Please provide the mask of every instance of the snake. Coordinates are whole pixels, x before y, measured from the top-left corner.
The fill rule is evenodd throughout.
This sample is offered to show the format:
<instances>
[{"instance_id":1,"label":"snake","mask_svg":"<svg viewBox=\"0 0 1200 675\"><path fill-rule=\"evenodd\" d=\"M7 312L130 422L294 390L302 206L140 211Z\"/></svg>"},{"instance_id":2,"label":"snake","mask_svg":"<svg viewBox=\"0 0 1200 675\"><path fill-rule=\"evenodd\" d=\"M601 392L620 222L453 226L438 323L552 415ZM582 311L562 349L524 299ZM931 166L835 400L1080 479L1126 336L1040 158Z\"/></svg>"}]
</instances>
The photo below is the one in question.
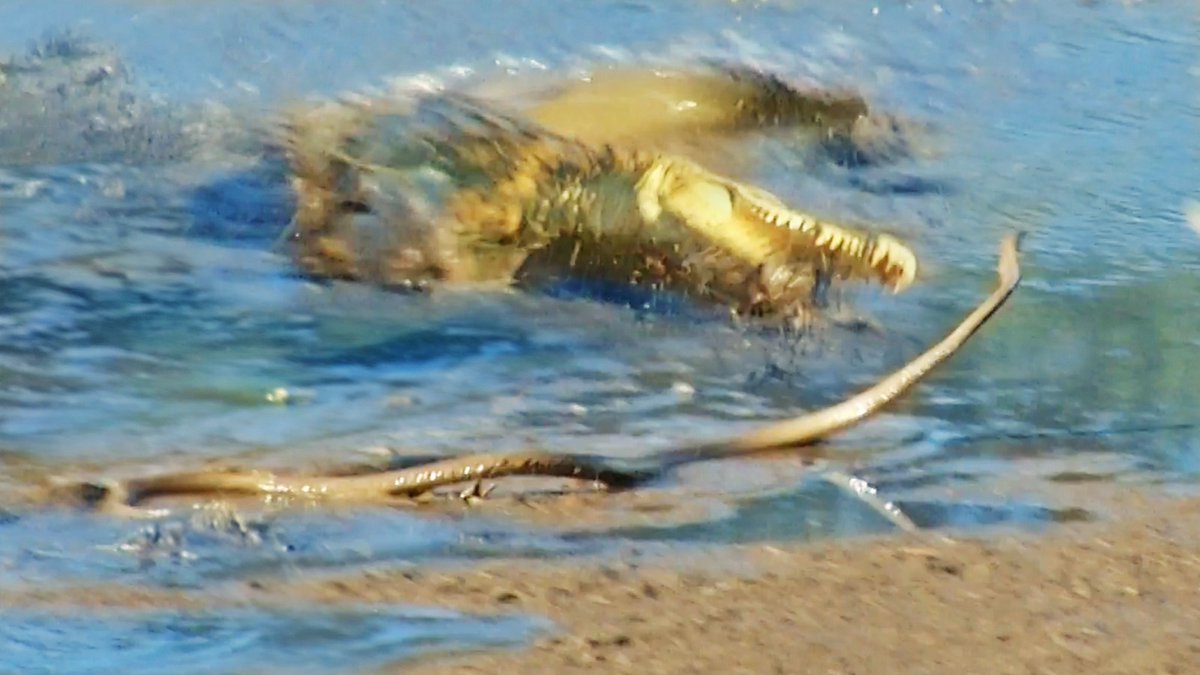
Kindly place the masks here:
<instances>
[{"instance_id":1,"label":"snake","mask_svg":"<svg viewBox=\"0 0 1200 675\"><path fill-rule=\"evenodd\" d=\"M590 481L610 490L628 490L659 479L672 470L688 463L747 456L762 452L814 444L879 412L953 355L1006 303L1021 281L1018 253L1020 236L1013 233L1001 241L995 288L941 340L872 386L834 405L769 424L732 438L671 448L636 460L562 452L525 451L460 455L394 470L355 475L291 474L249 469L232 469L181 471L123 480L89 481L54 488L58 499L67 496L93 509L118 513L125 512L152 498L170 496L280 496L337 502L370 503L413 497L441 487L472 481L518 476L562 477Z\"/></svg>"}]
</instances>

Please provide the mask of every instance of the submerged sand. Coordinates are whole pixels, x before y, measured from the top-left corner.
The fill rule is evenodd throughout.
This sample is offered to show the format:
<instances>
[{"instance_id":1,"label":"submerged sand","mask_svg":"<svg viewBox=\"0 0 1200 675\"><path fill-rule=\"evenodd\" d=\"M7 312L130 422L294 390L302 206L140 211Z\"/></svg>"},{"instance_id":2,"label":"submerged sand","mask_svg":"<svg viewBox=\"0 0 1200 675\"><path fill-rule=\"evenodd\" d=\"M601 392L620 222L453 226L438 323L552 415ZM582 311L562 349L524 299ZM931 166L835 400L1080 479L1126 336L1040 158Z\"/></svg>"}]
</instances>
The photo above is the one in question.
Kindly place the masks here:
<instances>
[{"instance_id":1,"label":"submerged sand","mask_svg":"<svg viewBox=\"0 0 1200 675\"><path fill-rule=\"evenodd\" d=\"M384 572L315 583L303 588L304 595L329 601L429 602L482 612L526 612L549 617L564 629L523 651L484 654L394 668L405 672L518 673L626 672L649 673L1200 673L1200 499L1167 503L1130 499L1128 509L1137 513L1117 522L1069 525L1042 536L1010 534L990 539L955 540L906 536L810 546L758 546L730 549L708 562L687 561L688 571L662 560L646 565L492 564L471 572L429 576Z\"/></svg>"},{"instance_id":2,"label":"submerged sand","mask_svg":"<svg viewBox=\"0 0 1200 675\"><path fill-rule=\"evenodd\" d=\"M1200 499L1166 500L1133 496L1118 497L1122 517L1060 526L1039 534L988 531L971 537L901 535L816 544L756 545L564 561L505 560L451 568L389 565L319 577L270 574L199 594L169 589L43 587L0 591L0 605L52 608L188 608L239 605L335 606L341 603L445 607L482 615L520 614L547 617L560 629L519 650L484 652L393 664L387 672L520 673L614 672L619 673L1200 673Z\"/></svg>"}]
</instances>

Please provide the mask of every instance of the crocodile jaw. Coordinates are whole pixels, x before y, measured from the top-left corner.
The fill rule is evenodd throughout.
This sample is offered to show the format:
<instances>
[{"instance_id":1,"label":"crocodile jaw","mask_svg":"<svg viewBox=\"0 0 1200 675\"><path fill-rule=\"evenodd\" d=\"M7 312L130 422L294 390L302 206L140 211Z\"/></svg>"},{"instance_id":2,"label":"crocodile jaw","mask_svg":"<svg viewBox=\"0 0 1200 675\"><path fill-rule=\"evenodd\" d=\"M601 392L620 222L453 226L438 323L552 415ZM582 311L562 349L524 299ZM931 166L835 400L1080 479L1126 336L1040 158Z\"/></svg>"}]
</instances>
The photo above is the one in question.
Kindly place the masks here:
<instances>
[{"instance_id":1,"label":"crocodile jaw","mask_svg":"<svg viewBox=\"0 0 1200 675\"><path fill-rule=\"evenodd\" d=\"M823 221L790 208L774 195L716 175L689 161L678 158L659 158L642 176L636 186L639 212L648 223L656 222L665 211L676 217L683 225L753 265L762 265L770 259L803 257L810 259L844 276L877 280L898 294L915 282L918 266L916 256L908 247L891 235L864 233Z\"/></svg>"},{"instance_id":2,"label":"crocodile jaw","mask_svg":"<svg viewBox=\"0 0 1200 675\"><path fill-rule=\"evenodd\" d=\"M830 267L848 277L874 279L897 293L903 292L915 282L919 262L911 249L894 236L884 233L866 233L820 220L812 216L792 209L767 192L752 187L733 184L731 191L736 205L750 213L751 219L800 235L791 239L794 256L798 243L808 248L816 255L827 261Z\"/></svg>"}]
</instances>

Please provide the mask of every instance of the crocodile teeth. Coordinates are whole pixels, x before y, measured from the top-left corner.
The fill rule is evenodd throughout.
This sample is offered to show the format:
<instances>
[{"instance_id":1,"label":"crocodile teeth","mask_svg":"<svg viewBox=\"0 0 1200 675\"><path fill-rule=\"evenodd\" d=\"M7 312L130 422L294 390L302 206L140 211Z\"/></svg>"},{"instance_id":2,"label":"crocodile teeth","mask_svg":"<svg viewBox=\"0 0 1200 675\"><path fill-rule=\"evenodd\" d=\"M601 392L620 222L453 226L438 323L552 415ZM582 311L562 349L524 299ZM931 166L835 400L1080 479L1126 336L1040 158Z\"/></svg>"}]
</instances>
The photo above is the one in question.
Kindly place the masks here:
<instances>
[{"instance_id":1,"label":"crocodile teeth","mask_svg":"<svg viewBox=\"0 0 1200 675\"><path fill-rule=\"evenodd\" d=\"M812 221L800 215L797 215L790 218L788 224L789 229L802 232L808 231L812 229L813 225Z\"/></svg>"},{"instance_id":2,"label":"crocodile teeth","mask_svg":"<svg viewBox=\"0 0 1200 675\"><path fill-rule=\"evenodd\" d=\"M760 206L752 206L751 213L758 219L770 225L788 229L805 231L810 228L809 221L802 216L783 211L765 208Z\"/></svg>"},{"instance_id":3,"label":"crocodile teeth","mask_svg":"<svg viewBox=\"0 0 1200 675\"><path fill-rule=\"evenodd\" d=\"M911 251L888 235L881 235L876 242L876 250L872 256L872 267L878 269L888 279L893 291L899 293L912 284L915 279L917 267L917 261Z\"/></svg>"},{"instance_id":4,"label":"crocodile teeth","mask_svg":"<svg viewBox=\"0 0 1200 675\"><path fill-rule=\"evenodd\" d=\"M884 242L877 242L877 243L872 253L869 263L872 267L878 268L883 261L888 257L888 248Z\"/></svg>"}]
</instances>

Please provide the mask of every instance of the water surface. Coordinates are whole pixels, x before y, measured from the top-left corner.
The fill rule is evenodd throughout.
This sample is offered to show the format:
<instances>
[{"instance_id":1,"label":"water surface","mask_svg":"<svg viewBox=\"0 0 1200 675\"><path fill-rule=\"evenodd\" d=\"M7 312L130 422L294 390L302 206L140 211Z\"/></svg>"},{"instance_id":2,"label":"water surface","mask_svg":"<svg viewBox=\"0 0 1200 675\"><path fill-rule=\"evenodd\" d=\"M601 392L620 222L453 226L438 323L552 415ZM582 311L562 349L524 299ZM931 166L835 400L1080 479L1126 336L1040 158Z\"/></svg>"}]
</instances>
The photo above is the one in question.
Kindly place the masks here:
<instances>
[{"instance_id":1,"label":"water surface","mask_svg":"<svg viewBox=\"0 0 1200 675\"><path fill-rule=\"evenodd\" d=\"M1067 474L1110 482L1188 487L1200 472L1199 393L1194 384L1200 350L1200 240L1182 216L1189 200L1200 199L1196 136L1200 115L1197 13L1193 3L844 3L600 2L572 5L455 1L424 7L402 2L91 2L58 0L0 8L0 47L16 64L75 63L77 69L49 70L33 92L7 90L0 131L0 487L20 484L30 476L225 459L276 466L375 457L381 447L435 453L542 446L635 457L682 440L719 437L793 411L831 402L908 359L960 317L991 286L996 243L1005 232L1025 229L1025 282L1014 302L967 349L890 412L833 444L858 472L928 525L1037 524L1070 516L1040 503ZM901 297L855 290L851 301L886 327L883 335L845 332L813 344L737 327L663 303L613 302L586 288L556 294L418 297L300 279L276 241L289 216L287 187L263 165L255 137L281 108L314 97L414 82L451 85L529 76L562 77L588 67L627 62L685 64L714 58L764 67L796 79L858 88L879 108L928 125L925 151L895 162L847 166L795 143L766 143L752 177L795 205L884 226L912 242L926 262L921 284ZM758 484L762 462L727 471L726 506L707 522L586 534L479 515L395 510L266 513L252 542L184 515L150 526L77 514L14 511L0 520L0 584L91 580L195 587L275 569L328 570L354 565L517 555L560 556L620 549L630 541L732 541L837 536L887 528L868 508L795 471ZM80 644L108 644L105 631L148 635L158 616L102 620ZM254 668L267 657L207 655L201 669ZM39 619L21 619L15 641L49 643ZM193 663L184 643L166 639L146 648ZM1017 464L1030 479L1018 494L1005 479Z\"/></svg>"}]
</instances>

